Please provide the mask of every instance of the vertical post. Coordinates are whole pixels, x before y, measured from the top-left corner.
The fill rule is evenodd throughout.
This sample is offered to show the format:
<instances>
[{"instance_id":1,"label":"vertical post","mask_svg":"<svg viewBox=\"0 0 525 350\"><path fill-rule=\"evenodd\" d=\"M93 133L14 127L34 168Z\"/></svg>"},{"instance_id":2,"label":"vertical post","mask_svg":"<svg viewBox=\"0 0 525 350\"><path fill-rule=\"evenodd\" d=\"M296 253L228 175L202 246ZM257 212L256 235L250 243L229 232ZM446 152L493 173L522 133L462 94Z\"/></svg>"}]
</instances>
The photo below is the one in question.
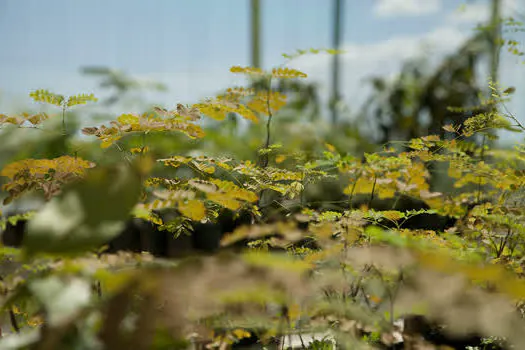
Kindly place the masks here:
<instances>
[{"instance_id":1,"label":"vertical post","mask_svg":"<svg viewBox=\"0 0 525 350\"><path fill-rule=\"evenodd\" d=\"M491 0L491 12L489 20L489 26L490 34L489 32L490 44L490 80L494 83L499 83L499 61L502 44L501 11L501 0ZM494 144L494 141L489 139L484 135L482 141L482 147L486 145L490 147ZM491 112L496 113L498 112L498 107L495 103L491 108ZM496 131L492 130L488 130L487 133L494 135ZM482 148L481 152L481 159L484 159L484 151ZM481 186L477 189L481 194Z\"/></svg>"},{"instance_id":2,"label":"vertical post","mask_svg":"<svg viewBox=\"0 0 525 350\"><path fill-rule=\"evenodd\" d=\"M261 68L260 47L260 21L261 17L260 12L260 0L251 0L250 15L251 13L251 67Z\"/></svg>"},{"instance_id":3,"label":"vertical post","mask_svg":"<svg viewBox=\"0 0 525 350\"><path fill-rule=\"evenodd\" d=\"M338 118L338 111L337 109L340 98L340 94L339 90L340 86L340 55L336 54L333 55L332 76L332 89L331 104L332 120L332 124L336 125ZM338 50L340 49L342 34L343 0L333 0L333 22L332 43L333 49Z\"/></svg>"},{"instance_id":4,"label":"vertical post","mask_svg":"<svg viewBox=\"0 0 525 350\"><path fill-rule=\"evenodd\" d=\"M499 61L501 48L502 44L501 21L501 0L492 0L491 13L490 23L491 35L491 62L490 73L491 79L494 83L498 81L499 77Z\"/></svg>"}]
</instances>

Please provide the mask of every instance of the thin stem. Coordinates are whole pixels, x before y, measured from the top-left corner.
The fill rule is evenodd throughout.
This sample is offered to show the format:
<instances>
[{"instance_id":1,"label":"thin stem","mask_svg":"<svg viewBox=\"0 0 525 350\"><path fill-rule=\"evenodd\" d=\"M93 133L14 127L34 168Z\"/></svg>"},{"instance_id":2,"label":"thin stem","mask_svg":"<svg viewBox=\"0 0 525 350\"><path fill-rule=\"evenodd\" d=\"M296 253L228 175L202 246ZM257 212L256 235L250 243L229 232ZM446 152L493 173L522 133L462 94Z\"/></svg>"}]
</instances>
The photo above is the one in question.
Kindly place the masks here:
<instances>
[{"instance_id":1,"label":"thin stem","mask_svg":"<svg viewBox=\"0 0 525 350\"><path fill-rule=\"evenodd\" d=\"M261 168L265 169L268 165L269 161L269 157L268 150L270 144L271 128L272 113L270 104L271 86L272 76L270 76L268 80L267 100L268 116L268 120L266 126L266 133L267 131L265 145L263 150L263 154L260 154L259 161ZM265 193L264 189L260 193L258 203L259 207L262 202L262 199Z\"/></svg>"},{"instance_id":2,"label":"thin stem","mask_svg":"<svg viewBox=\"0 0 525 350\"><path fill-rule=\"evenodd\" d=\"M504 239L500 242L500 245L497 252L497 258L500 258L504 251L505 247L506 247L510 237L512 236L512 232L510 227L509 227L506 234Z\"/></svg>"},{"instance_id":3,"label":"thin stem","mask_svg":"<svg viewBox=\"0 0 525 350\"><path fill-rule=\"evenodd\" d=\"M268 81L267 100L268 119L266 125L266 140L264 144L264 154L261 155L260 159L260 163L262 168L267 168L269 161L269 156L267 152L270 145L271 137L271 123L273 115L272 113L270 101L271 94L272 88L271 90L272 77L270 76Z\"/></svg>"},{"instance_id":4,"label":"thin stem","mask_svg":"<svg viewBox=\"0 0 525 350\"><path fill-rule=\"evenodd\" d=\"M65 120L65 114L66 108L64 105L62 108L62 123L63 135L67 135L66 125Z\"/></svg>"},{"instance_id":5,"label":"thin stem","mask_svg":"<svg viewBox=\"0 0 525 350\"><path fill-rule=\"evenodd\" d=\"M131 159L128 154L126 154L124 149L117 143L119 142L115 142L114 144L116 148L117 148L119 152L124 153L124 159L130 164L132 163Z\"/></svg>"},{"instance_id":6,"label":"thin stem","mask_svg":"<svg viewBox=\"0 0 525 350\"><path fill-rule=\"evenodd\" d=\"M265 148L268 149L270 145L270 141L271 131L270 125L271 127L272 114L273 113L269 112L269 115L266 127L267 129L267 133L265 145Z\"/></svg>"},{"instance_id":7,"label":"thin stem","mask_svg":"<svg viewBox=\"0 0 525 350\"><path fill-rule=\"evenodd\" d=\"M372 190L370 195L369 204L368 202L368 207L370 207L372 202L374 198L374 194L377 180L377 176L374 176L374 180Z\"/></svg>"},{"instance_id":8,"label":"thin stem","mask_svg":"<svg viewBox=\"0 0 525 350\"><path fill-rule=\"evenodd\" d=\"M395 209L397 205L397 204L399 201L401 197L401 194L398 193L396 196L396 198L393 204L392 209L393 210L397 210Z\"/></svg>"},{"instance_id":9,"label":"thin stem","mask_svg":"<svg viewBox=\"0 0 525 350\"><path fill-rule=\"evenodd\" d=\"M14 314L13 308L10 308L9 311L9 317L11 325L13 329L16 333L20 333L20 328L16 319L15 312Z\"/></svg>"},{"instance_id":10,"label":"thin stem","mask_svg":"<svg viewBox=\"0 0 525 350\"><path fill-rule=\"evenodd\" d=\"M482 136L482 141L480 155L480 160L483 161L484 159L484 150L486 138L486 136L484 133ZM476 201L479 202L481 197L481 188L482 184L481 183L482 179L483 178L479 177L478 185L478 189L476 197Z\"/></svg>"},{"instance_id":11,"label":"thin stem","mask_svg":"<svg viewBox=\"0 0 525 350\"><path fill-rule=\"evenodd\" d=\"M352 203L355 190L357 182L361 176L362 174L362 172L360 172L358 176L356 178L352 186L352 189L349 198L349 208L352 209L353 209L353 203Z\"/></svg>"},{"instance_id":12,"label":"thin stem","mask_svg":"<svg viewBox=\"0 0 525 350\"><path fill-rule=\"evenodd\" d=\"M303 170L302 177L302 187L300 195L300 204L301 208L304 208L305 198L305 194L307 183L307 178Z\"/></svg>"},{"instance_id":13,"label":"thin stem","mask_svg":"<svg viewBox=\"0 0 525 350\"><path fill-rule=\"evenodd\" d=\"M142 135L142 140L141 153L141 157L144 153L144 151L146 147L146 133L145 131Z\"/></svg>"},{"instance_id":14,"label":"thin stem","mask_svg":"<svg viewBox=\"0 0 525 350\"><path fill-rule=\"evenodd\" d=\"M504 102L503 101L499 103L503 106L503 107L506 113L507 113L507 117L513 120L516 124L515 126L517 126L521 129L525 131L525 126L519 122L519 120L515 117L513 113L511 113Z\"/></svg>"}]
</instances>

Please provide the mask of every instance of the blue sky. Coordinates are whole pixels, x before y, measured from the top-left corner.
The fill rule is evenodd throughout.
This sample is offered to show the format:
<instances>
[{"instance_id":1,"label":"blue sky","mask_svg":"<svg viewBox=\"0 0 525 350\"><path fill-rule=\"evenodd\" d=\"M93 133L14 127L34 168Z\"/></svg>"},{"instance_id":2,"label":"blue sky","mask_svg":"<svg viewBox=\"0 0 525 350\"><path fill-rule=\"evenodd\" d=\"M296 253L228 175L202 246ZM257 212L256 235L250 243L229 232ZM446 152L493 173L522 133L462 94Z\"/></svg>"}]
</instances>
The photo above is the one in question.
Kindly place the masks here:
<instances>
[{"instance_id":1,"label":"blue sky","mask_svg":"<svg viewBox=\"0 0 525 350\"><path fill-rule=\"evenodd\" d=\"M58 93L92 92L99 96L103 94L95 79L79 74L79 66L99 65L120 69L139 78L162 81L170 87L169 92L154 97L158 102L172 108L178 102L193 102L233 83L236 79L227 71L231 65L249 65L249 0L93 0L89 1L59 0L0 0L0 111L8 111L29 99L25 96L35 88L47 88ZM434 57L440 57L456 48L471 32L476 24L488 17L488 0L345 0L343 45L348 53L342 58L343 66L342 82L346 104L356 105L367 96L361 79L370 74L394 74L403 60L417 56L422 41L431 43ZM329 47L332 9L330 0L261 0L263 13L263 66L268 67L283 63L281 54L300 48ZM297 65L322 85L325 95L330 62L328 58L322 56L298 60ZM516 63L516 59L505 56L502 60L502 82L525 88L525 66ZM504 0L504 14L511 14L516 10L524 12L524 0ZM525 114L525 101L511 105L517 113ZM468 4L463 12L457 11L461 4Z\"/></svg>"},{"instance_id":2,"label":"blue sky","mask_svg":"<svg viewBox=\"0 0 525 350\"><path fill-rule=\"evenodd\" d=\"M248 16L249 0L96 0L87 2L58 0L3 0L0 5L0 29L6 39L0 58L3 70L22 70L31 65L34 69L73 70L84 64L99 64L122 68L138 74L148 73L155 69L166 71L214 66L225 67L235 62L248 64L249 21ZM331 0L263 0L263 34L264 62L273 63L280 59L280 54L297 48L326 47L330 45ZM410 20L393 18L376 19L373 9L373 1L347 0L345 8L346 23L344 36L347 41L355 43L368 43L383 40L387 37L430 30L439 23L439 16L414 17ZM455 1L448 1L446 5L451 5Z\"/></svg>"}]
</instances>

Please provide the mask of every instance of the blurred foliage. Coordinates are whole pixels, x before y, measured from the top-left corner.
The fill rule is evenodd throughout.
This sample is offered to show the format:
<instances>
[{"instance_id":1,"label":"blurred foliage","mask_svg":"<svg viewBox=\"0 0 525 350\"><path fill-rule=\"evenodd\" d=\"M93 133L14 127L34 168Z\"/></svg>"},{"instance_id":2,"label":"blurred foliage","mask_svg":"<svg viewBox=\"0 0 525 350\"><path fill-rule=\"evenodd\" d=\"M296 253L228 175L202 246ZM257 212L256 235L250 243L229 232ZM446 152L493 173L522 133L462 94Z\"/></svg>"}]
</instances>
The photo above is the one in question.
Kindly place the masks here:
<instances>
[{"instance_id":1,"label":"blurred foliage","mask_svg":"<svg viewBox=\"0 0 525 350\"><path fill-rule=\"evenodd\" d=\"M383 142L400 137L398 142L378 150L352 125L323 129L316 87L300 82L307 74L282 65L271 70L234 66L229 71L253 78L247 87L232 87L211 98L171 110L157 106L138 114L123 113L108 124L82 128L83 138L76 137L75 121L67 108L96 99L91 95L63 96L39 89L30 95L35 99L62 108L60 115L29 113L16 116L1 115L2 136L31 131L42 135L31 139L24 151L10 152L2 161L3 192L15 203L31 194L44 202L34 214L3 219L2 225L22 219L30 220L21 247L0 247L2 306L6 319L0 349L181 349L206 345L222 349L237 346L256 334L260 342L277 348L284 338L311 332L331 334L309 345L313 349L330 349L332 337L341 348L387 348L404 341L406 349L434 345L430 336L446 325L446 333L499 337L518 348L525 346L523 327L525 229L523 217L524 147L503 151L486 144L467 143L472 139L492 140L497 129L525 132L517 117L491 107L504 106L514 91L490 82L491 97L483 98L472 73L486 39L479 33L426 79L420 69L409 65L392 85L379 78L374 80L377 93L369 105L375 113ZM217 223L225 212L249 215L251 224L235 226L231 232L222 232L219 253L167 260L144 253L107 253L103 245L118 235L132 216L172 232L176 243L196 225ZM105 77L104 86L115 87L119 95L137 87L137 83L107 69L86 70ZM432 188L432 164L442 164L454 191L445 194ZM337 201L331 202L329 191L321 191L319 202L312 194L320 183L332 181L343 188ZM423 319L412 318L421 329L408 328L408 315L421 315L438 325L425 333ZM429 110L428 130L414 117ZM447 218L447 224L435 229L428 218ZM421 207L402 207L405 197L416 201ZM61 128L55 121L62 122L62 133L44 138L45 133ZM244 132L234 123L241 118L250 125ZM422 224L408 228L405 224L423 216ZM406 328L401 329L395 321L404 316ZM301 115L293 121L293 108Z\"/></svg>"},{"instance_id":2,"label":"blurred foliage","mask_svg":"<svg viewBox=\"0 0 525 350\"><path fill-rule=\"evenodd\" d=\"M165 91L168 89L164 84L156 82L136 79L131 77L124 72L105 67L95 66L89 66L81 68L81 73L88 76L100 77L101 81L99 87L114 91L112 91L112 95L102 101L102 104L108 106L121 102L127 98L136 98L141 96L141 92L150 90L159 91Z\"/></svg>"},{"instance_id":3,"label":"blurred foliage","mask_svg":"<svg viewBox=\"0 0 525 350\"><path fill-rule=\"evenodd\" d=\"M479 105L479 97L482 90L478 75L478 63L489 54L491 41L486 32L480 32L467 41L459 50L451 55L433 71L430 71L417 61L409 62L405 64L397 78L391 82L381 77L375 77L371 78L374 93L366 104L363 112L365 120L374 122L370 129L380 134L375 137L379 144L383 144L393 140L402 141L430 134L436 134L443 138L445 134L442 125L452 123L461 124L468 116L483 111L461 112L451 112L449 108L467 108Z\"/></svg>"}]
</instances>

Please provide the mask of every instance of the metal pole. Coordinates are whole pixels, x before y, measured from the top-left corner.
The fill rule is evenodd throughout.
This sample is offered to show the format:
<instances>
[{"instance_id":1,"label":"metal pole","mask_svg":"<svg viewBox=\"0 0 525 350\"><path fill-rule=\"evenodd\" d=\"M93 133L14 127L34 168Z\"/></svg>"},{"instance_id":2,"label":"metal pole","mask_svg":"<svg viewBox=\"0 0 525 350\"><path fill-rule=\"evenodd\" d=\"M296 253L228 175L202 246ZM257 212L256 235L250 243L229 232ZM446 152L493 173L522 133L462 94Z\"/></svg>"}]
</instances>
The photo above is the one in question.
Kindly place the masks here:
<instances>
[{"instance_id":1,"label":"metal pole","mask_svg":"<svg viewBox=\"0 0 525 350\"><path fill-rule=\"evenodd\" d=\"M491 38L491 64L490 71L491 79L494 83L498 82L499 76L499 60L500 52L502 44L501 21L501 0L492 0L490 24L490 27L492 31Z\"/></svg>"},{"instance_id":2,"label":"metal pole","mask_svg":"<svg viewBox=\"0 0 525 350\"><path fill-rule=\"evenodd\" d=\"M261 68L260 47L260 21L261 17L260 12L260 0L251 0L251 6L250 10L251 16L251 63L252 67Z\"/></svg>"},{"instance_id":3,"label":"metal pole","mask_svg":"<svg viewBox=\"0 0 525 350\"><path fill-rule=\"evenodd\" d=\"M340 86L340 56L337 54L333 55L332 78L332 91L331 102L332 122L335 126L338 120L338 113L337 109L338 103L340 99L340 94L339 90ZM339 50L341 44L342 34L343 0L333 0L333 17L334 23L332 37L333 41L332 43L333 49Z\"/></svg>"},{"instance_id":4,"label":"metal pole","mask_svg":"<svg viewBox=\"0 0 525 350\"><path fill-rule=\"evenodd\" d=\"M490 37L490 78L492 82L499 85L499 61L502 44L501 19L501 0L491 0L491 14L489 19ZM482 146L493 146L494 141L483 136ZM491 112L496 113L498 112L498 105L492 105ZM494 131L489 130L488 133L495 135ZM481 153L482 157L483 157L484 152L482 149Z\"/></svg>"}]
</instances>

